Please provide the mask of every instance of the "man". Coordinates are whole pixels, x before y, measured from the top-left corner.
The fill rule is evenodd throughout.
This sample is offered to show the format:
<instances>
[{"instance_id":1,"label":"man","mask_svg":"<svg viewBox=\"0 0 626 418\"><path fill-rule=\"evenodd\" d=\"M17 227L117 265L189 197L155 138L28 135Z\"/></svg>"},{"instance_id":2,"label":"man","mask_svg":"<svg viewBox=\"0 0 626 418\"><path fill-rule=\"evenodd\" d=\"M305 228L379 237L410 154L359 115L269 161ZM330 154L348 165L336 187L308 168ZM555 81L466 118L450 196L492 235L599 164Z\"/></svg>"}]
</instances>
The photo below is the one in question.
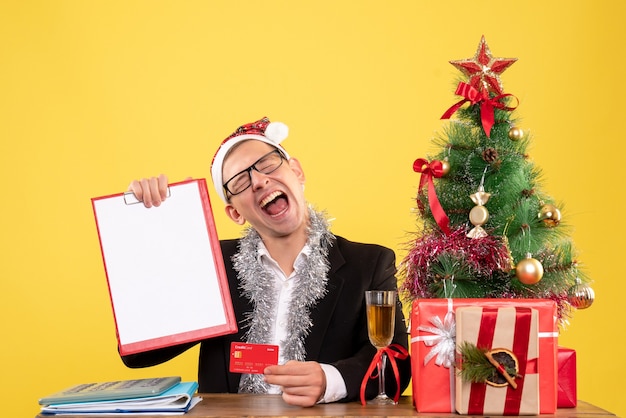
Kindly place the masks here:
<instances>
[{"instance_id":1,"label":"man","mask_svg":"<svg viewBox=\"0 0 626 418\"><path fill-rule=\"evenodd\" d=\"M310 407L319 402L348 401L358 399L361 384L376 351L368 339L364 291L377 289L396 290L394 251L377 245L351 242L330 232L325 217L307 204L304 195L305 174L298 160L291 157L280 144L288 133L286 125L263 119L240 127L224 140L214 157L211 169L214 186L225 204L226 215L239 225L249 224L242 239L220 241L239 330L236 334L201 341L198 378L200 392L230 392L281 393L286 403ZM262 375L241 375L228 372L230 342L234 341L279 345L279 365L267 367ZM132 182L129 188L148 207L166 204L167 177L161 176ZM145 367L165 361L187 350L192 344L178 346L122 357L128 367ZM408 343L400 303L396 309L394 343L406 348ZM407 387L410 377L410 359L397 359L401 390ZM388 366L387 391L394 394L397 389L396 379ZM376 380L367 384L367 397L377 395Z\"/></svg>"}]
</instances>

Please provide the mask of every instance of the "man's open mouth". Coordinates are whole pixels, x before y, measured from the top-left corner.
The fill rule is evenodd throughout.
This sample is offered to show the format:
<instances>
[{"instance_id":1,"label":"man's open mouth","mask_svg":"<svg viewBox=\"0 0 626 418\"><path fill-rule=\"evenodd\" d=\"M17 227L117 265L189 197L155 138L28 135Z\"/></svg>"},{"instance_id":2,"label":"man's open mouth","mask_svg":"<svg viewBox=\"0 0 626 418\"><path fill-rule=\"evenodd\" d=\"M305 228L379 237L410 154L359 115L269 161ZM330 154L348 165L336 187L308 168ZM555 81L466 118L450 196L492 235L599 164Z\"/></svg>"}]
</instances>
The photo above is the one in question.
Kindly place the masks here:
<instances>
[{"instance_id":1,"label":"man's open mouth","mask_svg":"<svg viewBox=\"0 0 626 418\"><path fill-rule=\"evenodd\" d=\"M274 215L278 214L287 208L288 202L287 196L283 193L279 191L275 191L269 195L259 203L263 210L270 215Z\"/></svg>"}]
</instances>

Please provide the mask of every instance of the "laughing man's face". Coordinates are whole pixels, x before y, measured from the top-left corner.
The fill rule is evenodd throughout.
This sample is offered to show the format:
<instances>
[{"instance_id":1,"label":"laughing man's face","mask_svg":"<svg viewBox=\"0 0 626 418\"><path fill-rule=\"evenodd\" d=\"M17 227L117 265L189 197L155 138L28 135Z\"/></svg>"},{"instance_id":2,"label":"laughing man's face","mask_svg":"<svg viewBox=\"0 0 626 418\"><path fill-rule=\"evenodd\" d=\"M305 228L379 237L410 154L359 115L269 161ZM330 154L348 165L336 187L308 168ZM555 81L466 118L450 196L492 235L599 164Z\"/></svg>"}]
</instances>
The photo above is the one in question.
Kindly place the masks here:
<instances>
[{"instance_id":1,"label":"laughing man's face","mask_svg":"<svg viewBox=\"0 0 626 418\"><path fill-rule=\"evenodd\" d=\"M271 173L265 174L250 169L251 186L238 195L230 196L230 201L226 206L226 213L235 222L243 225L246 221L258 231L262 238L281 237L296 233L306 234L308 212L303 190L305 177L299 162L293 158L288 161L284 161L280 167ZM248 140L236 145L225 158L222 170L224 179L229 179L236 174L247 169L260 158L275 148L270 145L257 140Z\"/></svg>"}]
</instances>

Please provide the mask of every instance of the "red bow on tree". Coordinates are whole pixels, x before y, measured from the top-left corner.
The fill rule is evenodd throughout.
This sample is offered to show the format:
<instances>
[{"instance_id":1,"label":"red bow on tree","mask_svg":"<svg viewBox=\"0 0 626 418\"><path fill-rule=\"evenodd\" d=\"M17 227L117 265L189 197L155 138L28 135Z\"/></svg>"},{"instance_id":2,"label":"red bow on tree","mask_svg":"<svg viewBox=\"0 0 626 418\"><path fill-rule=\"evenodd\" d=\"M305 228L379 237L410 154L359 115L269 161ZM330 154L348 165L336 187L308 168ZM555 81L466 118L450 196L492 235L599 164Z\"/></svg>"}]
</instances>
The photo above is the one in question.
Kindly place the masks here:
<instances>
[{"instance_id":1,"label":"red bow on tree","mask_svg":"<svg viewBox=\"0 0 626 418\"><path fill-rule=\"evenodd\" d=\"M434 161L429 163L426 159L416 159L413 165L413 170L422 174L420 178L420 183L418 189L418 194L422 192L424 187L428 184L428 196L429 206L434 217L438 225L445 234L449 235L450 231L449 226L449 219L439 201L434 186L433 177L438 178L443 176L444 174L441 161ZM418 195L417 203L422 213L424 209Z\"/></svg>"},{"instance_id":2,"label":"red bow on tree","mask_svg":"<svg viewBox=\"0 0 626 418\"><path fill-rule=\"evenodd\" d=\"M517 100L512 94L501 94L491 98L485 89L478 90L474 87L464 82L460 82L457 87L455 94L465 98L458 102L451 107L442 115L441 119L449 119L464 103L469 101L473 105L480 104L480 111L482 126L488 138L490 134L491 129L494 124L494 108L510 111L514 110L518 106L508 107L499 101L506 97L513 97Z\"/></svg>"}]
</instances>

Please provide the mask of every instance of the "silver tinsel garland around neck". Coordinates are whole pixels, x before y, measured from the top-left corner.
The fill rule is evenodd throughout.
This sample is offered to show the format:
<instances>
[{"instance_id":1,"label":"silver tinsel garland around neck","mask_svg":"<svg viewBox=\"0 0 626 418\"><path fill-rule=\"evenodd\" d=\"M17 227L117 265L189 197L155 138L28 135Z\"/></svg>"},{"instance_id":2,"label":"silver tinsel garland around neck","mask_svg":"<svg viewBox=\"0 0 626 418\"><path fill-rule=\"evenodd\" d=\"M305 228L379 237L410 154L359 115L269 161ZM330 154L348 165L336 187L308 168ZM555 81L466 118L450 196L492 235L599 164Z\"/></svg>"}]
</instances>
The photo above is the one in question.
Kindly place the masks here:
<instances>
[{"instance_id":1,"label":"silver tinsel garland around neck","mask_svg":"<svg viewBox=\"0 0 626 418\"><path fill-rule=\"evenodd\" d=\"M303 361L306 357L304 341L312 325L310 314L311 309L326 293L327 274L329 269L328 250L334 237L330 231L328 221L324 215L309 207L309 223L307 244L311 252L294 266L298 278L290 300L287 330L287 339L281 342L282 354L285 359ZM264 268L259 259L258 251L261 238L254 228L248 228L239 245L239 250L233 257L233 266L238 275L241 293L252 302L253 311L246 313L244 327L248 327L245 336L247 343L268 344L271 337L269 333L276 317L277 307L275 277ZM269 385L263 381L262 375L243 374L241 378L239 389L239 393L267 393Z\"/></svg>"}]
</instances>

